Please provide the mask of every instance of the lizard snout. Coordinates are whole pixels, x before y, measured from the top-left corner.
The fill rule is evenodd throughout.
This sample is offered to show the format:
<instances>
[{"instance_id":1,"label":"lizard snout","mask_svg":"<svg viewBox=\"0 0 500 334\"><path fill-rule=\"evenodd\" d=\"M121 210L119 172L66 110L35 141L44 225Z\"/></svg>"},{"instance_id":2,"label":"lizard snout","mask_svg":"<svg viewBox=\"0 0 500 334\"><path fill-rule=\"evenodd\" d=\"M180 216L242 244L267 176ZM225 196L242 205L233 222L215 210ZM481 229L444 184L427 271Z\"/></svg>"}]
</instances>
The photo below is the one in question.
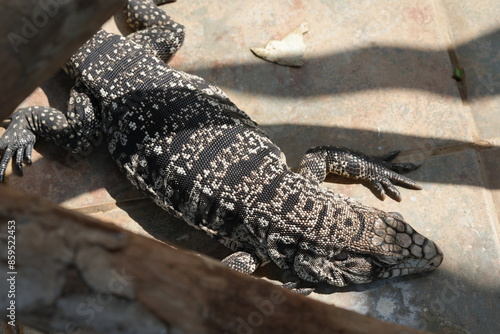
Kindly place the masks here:
<instances>
[{"instance_id":1,"label":"lizard snout","mask_svg":"<svg viewBox=\"0 0 500 334\"><path fill-rule=\"evenodd\" d=\"M372 238L372 245L378 248L381 253L377 258L380 263L381 270L377 276L383 278L402 276L407 274L431 271L437 268L443 262L443 254L439 247L432 241L416 231L408 224L403 221L402 217L389 213L388 216L378 218L374 224L374 235Z\"/></svg>"},{"instance_id":2,"label":"lizard snout","mask_svg":"<svg viewBox=\"0 0 500 334\"><path fill-rule=\"evenodd\" d=\"M378 275L379 278L385 278L402 276L407 274L422 273L432 271L438 267L443 262L443 253L435 243L430 240L426 239L427 241L423 248L423 256L419 258L414 256L404 260L397 264L384 268Z\"/></svg>"}]
</instances>

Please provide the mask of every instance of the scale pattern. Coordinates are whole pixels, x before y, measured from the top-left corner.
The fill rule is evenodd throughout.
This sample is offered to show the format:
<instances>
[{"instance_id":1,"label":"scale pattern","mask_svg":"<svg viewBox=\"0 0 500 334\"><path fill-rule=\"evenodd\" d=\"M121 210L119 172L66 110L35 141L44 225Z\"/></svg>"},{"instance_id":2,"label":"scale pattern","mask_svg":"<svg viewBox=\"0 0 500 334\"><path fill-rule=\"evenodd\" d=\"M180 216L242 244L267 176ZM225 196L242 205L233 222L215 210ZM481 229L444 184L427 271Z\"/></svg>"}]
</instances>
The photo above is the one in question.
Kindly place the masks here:
<instances>
[{"instance_id":1,"label":"scale pattern","mask_svg":"<svg viewBox=\"0 0 500 334\"><path fill-rule=\"evenodd\" d=\"M0 165L0 176L2 181L8 161L13 158L21 171L23 156L28 164L36 138L43 137L73 152L85 150L100 133L106 137L110 154L130 181L158 205L189 224L209 234L236 252L222 262L242 272L251 273L261 264L272 261L282 268L291 268L302 279L313 282L325 282L340 286L352 283L364 283L379 278L433 270L442 262L442 253L434 243L416 232L396 213L388 213L366 206L321 187L320 183L329 171L383 185L394 195L393 180L410 187L417 187L414 182L390 170L413 169L411 164L393 164L388 162L395 154L378 160L350 150L333 147L320 147L307 152L303 160L300 173L294 173L286 166L280 150L257 125L218 88L197 77L171 68L166 63L181 45L184 38L184 28L155 5L163 2L130 0L125 10L130 26L138 31L124 38L101 30L75 53L64 68L75 81L67 111L44 107L19 108L12 116L10 125L0 140L0 148L5 150Z\"/></svg>"}]
</instances>

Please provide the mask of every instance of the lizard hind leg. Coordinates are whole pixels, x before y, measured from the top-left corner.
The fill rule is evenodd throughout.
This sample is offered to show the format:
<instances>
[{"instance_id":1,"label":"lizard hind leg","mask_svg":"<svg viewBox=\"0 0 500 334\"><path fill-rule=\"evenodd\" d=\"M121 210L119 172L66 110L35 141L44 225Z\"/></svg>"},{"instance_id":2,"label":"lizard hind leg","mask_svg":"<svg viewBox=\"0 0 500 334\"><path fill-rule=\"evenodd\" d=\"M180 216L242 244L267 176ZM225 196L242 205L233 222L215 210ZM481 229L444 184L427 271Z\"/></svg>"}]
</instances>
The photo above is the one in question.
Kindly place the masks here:
<instances>
[{"instance_id":1,"label":"lizard hind leg","mask_svg":"<svg viewBox=\"0 0 500 334\"><path fill-rule=\"evenodd\" d=\"M242 273L249 274L253 273L261 264L261 262L255 255L242 251L238 251L228 256L222 260L222 263L235 270Z\"/></svg>"}]
</instances>

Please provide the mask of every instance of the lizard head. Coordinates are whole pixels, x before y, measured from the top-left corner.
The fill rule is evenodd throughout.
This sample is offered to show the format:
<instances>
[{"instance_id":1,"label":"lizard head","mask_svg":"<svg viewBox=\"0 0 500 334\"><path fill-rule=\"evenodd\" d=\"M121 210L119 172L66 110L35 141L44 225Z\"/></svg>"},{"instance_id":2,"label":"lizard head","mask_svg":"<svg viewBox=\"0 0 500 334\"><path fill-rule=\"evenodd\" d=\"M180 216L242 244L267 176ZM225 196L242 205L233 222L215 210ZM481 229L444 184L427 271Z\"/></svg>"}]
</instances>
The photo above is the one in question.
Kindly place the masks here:
<instances>
[{"instance_id":1,"label":"lizard head","mask_svg":"<svg viewBox=\"0 0 500 334\"><path fill-rule=\"evenodd\" d=\"M318 254L311 254L311 247L303 247L299 246L294 265L296 273L302 278L309 281L323 281L336 286L344 286L352 283L356 284L369 282L381 278L388 278L401 276L409 274L429 272L437 268L443 260L443 254L436 244L414 230L410 225L405 222L399 213L386 213L370 218L371 222L367 224L362 237L356 242L349 242L342 248L332 248L328 253Z\"/></svg>"}]
</instances>

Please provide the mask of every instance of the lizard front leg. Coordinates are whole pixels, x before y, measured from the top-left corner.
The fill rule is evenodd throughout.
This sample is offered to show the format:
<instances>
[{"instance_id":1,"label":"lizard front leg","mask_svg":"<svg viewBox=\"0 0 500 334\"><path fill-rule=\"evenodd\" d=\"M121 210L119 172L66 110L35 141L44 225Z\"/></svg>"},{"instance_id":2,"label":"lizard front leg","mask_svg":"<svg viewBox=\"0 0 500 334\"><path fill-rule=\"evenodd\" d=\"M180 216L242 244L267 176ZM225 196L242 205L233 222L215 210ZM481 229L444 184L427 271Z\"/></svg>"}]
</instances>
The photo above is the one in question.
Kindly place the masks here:
<instances>
[{"instance_id":1,"label":"lizard front leg","mask_svg":"<svg viewBox=\"0 0 500 334\"><path fill-rule=\"evenodd\" d=\"M309 179L318 182L322 182L328 173L332 173L346 177L367 181L372 185L377 193L384 199L386 191L389 196L398 201L401 201L401 195L394 185L395 184L401 185L413 189L422 189L414 181L397 173L407 172L417 168L420 166L410 163L394 163L390 162L399 154L399 151L391 152L381 157L371 157L356 151L341 147L327 146L323 146L308 150L302 158L299 168L298 173Z\"/></svg>"},{"instance_id":2,"label":"lizard front leg","mask_svg":"<svg viewBox=\"0 0 500 334\"><path fill-rule=\"evenodd\" d=\"M261 264L261 262L255 255L242 251L238 251L228 256L222 260L222 263L235 270L242 273L249 274L253 273Z\"/></svg>"},{"instance_id":3,"label":"lizard front leg","mask_svg":"<svg viewBox=\"0 0 500 334\"><path fill-rule=\"evenodd\" d=\"M126 37L142 46L150 54L159 58L164 62L168 62L175 53L181 46L184 40L185 33L184 26L176 22L161 9L156 6L162 4L173 1L164 1L158 0L154 1L133 0L129 0L124 10L129 26L136 31Z\"/></svg>"},{"instance_id":4,"label":"lizard front leg","mask_svg":"<svg viewBox=\"0 0 500 334\"><path fill-rule=\"evenodd\" d=\"M0 151L4 150L0 163L0 182L4 181L5 174L8 163L14 156L16 168L21 176L23 172L22 165L23 160L30 165L33 146L40 136L71 152L77 153L88 148L100 132L100 120L97 114L98 109L96 103L82 83L77 82L71 91L67 113L54 108L43 106L35 106L17 109L11 116L8 127L0 140Z\"/></svg>"}]
</instances>

